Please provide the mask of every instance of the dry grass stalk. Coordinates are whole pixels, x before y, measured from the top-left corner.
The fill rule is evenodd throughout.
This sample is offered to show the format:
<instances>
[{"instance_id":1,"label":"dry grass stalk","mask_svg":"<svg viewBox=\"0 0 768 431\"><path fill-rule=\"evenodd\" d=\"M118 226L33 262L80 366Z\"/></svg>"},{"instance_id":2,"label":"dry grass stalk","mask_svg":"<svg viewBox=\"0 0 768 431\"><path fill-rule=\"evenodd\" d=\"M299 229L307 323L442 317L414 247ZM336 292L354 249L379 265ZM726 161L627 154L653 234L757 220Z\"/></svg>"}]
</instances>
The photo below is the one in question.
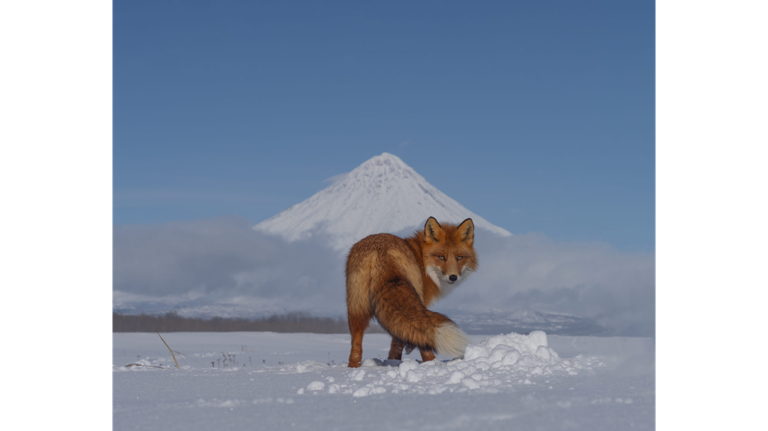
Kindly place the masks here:
<instances>
[{"instance_id":1,"label":"dry grass stalk","mask_svg":"<svg viewBox=\"0 0 768 431\"><path fill-rule=\"evenodd\" d=\"M180 368L176 359L173 351L164 340L158 331L158 335L171 353L177 369L181 369Z\"/></svg>"}]
</instances>

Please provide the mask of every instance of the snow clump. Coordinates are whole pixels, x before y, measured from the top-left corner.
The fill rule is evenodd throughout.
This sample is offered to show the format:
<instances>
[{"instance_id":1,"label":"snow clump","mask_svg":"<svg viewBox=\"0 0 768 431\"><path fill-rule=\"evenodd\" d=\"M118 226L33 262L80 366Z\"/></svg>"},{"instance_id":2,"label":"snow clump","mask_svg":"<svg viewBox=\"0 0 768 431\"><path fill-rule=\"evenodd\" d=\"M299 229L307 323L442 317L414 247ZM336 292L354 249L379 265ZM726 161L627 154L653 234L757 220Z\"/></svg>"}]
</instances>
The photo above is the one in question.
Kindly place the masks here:
<instances>
[{"instance_id":1,"label":"snow clump","mask_svg":"<svg viewBox=\"0 0 768 431\"><path fill-rule=\"evenodd\" d=\"M517 385L528 385L543 384L553 378L573 375L605 365L598 358L586 358L579 356L569 359L563 359L552 349L548 347L547 335L542 331L534 331L527 335L513 333L489 337L479 343L468 345L463 358L444 362L435 360L421 363L411 359L400 361L365 360L362 365L364 369L352 369L346 373L346 379L340 378L326 389L328 393L363 397L386 393L412 393L436 395L446 391L453 392L475 391L481 393L496 393L502 390L508 390ZM308 390L324 390L326 385L316 380L307 386Z\"/></svg>"}]
</instances>

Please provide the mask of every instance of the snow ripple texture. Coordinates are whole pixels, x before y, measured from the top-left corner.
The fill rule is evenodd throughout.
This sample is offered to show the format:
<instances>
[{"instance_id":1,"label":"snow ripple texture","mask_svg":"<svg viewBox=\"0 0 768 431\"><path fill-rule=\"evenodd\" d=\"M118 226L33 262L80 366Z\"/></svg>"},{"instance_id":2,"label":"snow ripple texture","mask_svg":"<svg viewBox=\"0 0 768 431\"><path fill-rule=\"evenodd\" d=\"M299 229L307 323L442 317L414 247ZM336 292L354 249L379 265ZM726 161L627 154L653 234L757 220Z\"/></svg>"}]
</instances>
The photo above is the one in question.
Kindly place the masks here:
<instances>
[{"instance_id":1,"label":"snow ripple texture","mask_svg":"<svg viewBox=\"0 0 768 431\"><path fill-rule=\"evenodd\" d=\"M552 378L577 374L605 366L603 359L578 357L562 360L555 351L548 347L547 334L541 331L534 331L527 336L514 333L490 337L477 344L466 347L464 359L458 359L448 362L432 361L421 363L411 359L402 361L366 359L360 368L350 370L344 381L336 381L330 376L327 382L313 381L304 388L299 389L298 394L317 392L364 397L387 393L412 393L436 395L445 392L462 392L495 393L521 385L545 384Z\"/></svg>"},{"instance_id":2,"label":"snow ripple texture","mask_svg":"<svg viewBox=\"0 0 768 431\"><path fill-rule=\"evenodd\" d=\"M306 200L289 208L273 217L256 225L254 229L281 236L289 241L307 239L318 233L326 233L331 239L331 246L338 250L346 249L368 235L385 232L396 233L408 228L420 228L431 215L442 222L458 223L470 217L477 228L488 230L500 236L511 236L509 232L492 224L455 201L430 184L413 169L396 156L384 153L366 161L335 183Z\"/></svg>"}]
</instances>

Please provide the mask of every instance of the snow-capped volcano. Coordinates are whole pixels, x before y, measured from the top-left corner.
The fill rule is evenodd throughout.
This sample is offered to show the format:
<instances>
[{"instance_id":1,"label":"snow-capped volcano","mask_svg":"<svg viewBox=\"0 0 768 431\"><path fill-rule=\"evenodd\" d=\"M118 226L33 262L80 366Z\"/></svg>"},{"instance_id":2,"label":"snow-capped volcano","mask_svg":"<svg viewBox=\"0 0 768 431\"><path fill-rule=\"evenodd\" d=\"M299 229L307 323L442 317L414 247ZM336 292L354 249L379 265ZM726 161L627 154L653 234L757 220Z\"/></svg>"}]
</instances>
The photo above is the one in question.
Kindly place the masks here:
<instances>
[{"instance_id":1,"label":"snow-capped volcano","mask_svg":"<svg viewBox=\"0 0 768 431\"><path fill-rule=\"evenodd\" d=\"M364 162L340 180L309 198L256 225L254 229L281 236L290 241L308 238L312 235L321 232L329 235L332 239L332 247L339 250L347 248L367 235L384 232L394 233L409 228L420 228L429 216L433 216L440 222L458 223L467 218L472 218L476 228L487 230L501 236L511 236L510 232L494 225L466 208L437 189L395 155L384 153Z\"/></svg>"}]
</instances>

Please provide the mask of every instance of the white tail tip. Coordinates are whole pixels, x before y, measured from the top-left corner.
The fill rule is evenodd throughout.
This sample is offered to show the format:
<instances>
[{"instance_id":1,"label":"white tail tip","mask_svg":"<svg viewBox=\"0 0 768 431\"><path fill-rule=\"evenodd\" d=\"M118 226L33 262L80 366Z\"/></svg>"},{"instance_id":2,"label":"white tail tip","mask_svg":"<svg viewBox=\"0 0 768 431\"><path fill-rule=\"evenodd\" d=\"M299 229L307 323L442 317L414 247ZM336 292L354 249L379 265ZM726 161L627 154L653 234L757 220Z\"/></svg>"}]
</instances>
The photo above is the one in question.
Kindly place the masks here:
<instances>
[{"instance_id":1,"label":"white tail tip","mask_svg":"<svg viewBox=\"0 0 768 431\"><path fill-rule=\"evenodd\" d=\"M447 321L436 330L435 347L439 354L455 358L459 357L463 357L466 347L469 343L469 340L465 333L454 324Z\"/></svg>"}]
</instances>

